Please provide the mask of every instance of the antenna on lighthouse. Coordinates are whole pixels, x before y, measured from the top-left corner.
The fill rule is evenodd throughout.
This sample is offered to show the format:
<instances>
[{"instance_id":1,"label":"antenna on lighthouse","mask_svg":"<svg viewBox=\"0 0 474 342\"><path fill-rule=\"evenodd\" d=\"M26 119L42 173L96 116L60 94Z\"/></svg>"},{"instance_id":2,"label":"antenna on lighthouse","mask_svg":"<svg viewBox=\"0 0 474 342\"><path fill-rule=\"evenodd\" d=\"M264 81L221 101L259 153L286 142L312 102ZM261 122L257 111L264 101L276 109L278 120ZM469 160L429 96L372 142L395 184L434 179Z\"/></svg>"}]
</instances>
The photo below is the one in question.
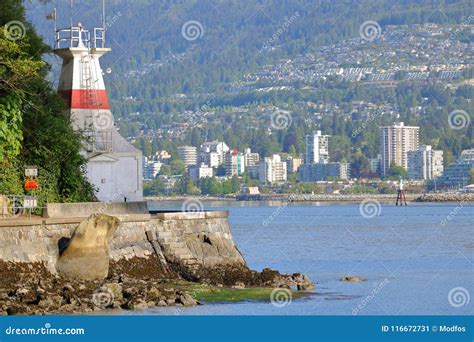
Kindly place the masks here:
<instances>
[{"instance_id":1,"label":"antenna on lighthouse","mask_svg":"<svg viewBox=\"0 0 474 342\"><path fill-rule=\"evenodd\" d=\"M102 47L105 47L105 0L102 0Z\"/></svg>"},{"instance_id":2,"label":"antenna on lighthouse","mask_svg":"<svg viewBox=\"0 0 474 342\"><path fill-rule=\"evenodd\" d=\"M70 0L70 26L72 29L73 25L73 0Z\"/></svg>"}]
</instances>

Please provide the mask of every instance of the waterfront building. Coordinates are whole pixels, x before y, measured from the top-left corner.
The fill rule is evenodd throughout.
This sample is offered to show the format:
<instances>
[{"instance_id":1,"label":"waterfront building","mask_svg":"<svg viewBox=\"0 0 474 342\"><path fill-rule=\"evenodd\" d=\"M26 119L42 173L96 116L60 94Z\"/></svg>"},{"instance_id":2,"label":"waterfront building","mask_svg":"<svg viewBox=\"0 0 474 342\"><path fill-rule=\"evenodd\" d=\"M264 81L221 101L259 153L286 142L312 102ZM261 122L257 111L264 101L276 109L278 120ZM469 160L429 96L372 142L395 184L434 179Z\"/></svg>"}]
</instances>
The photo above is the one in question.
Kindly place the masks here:
<instances>
[{"instance_id":1,"label":"waterfront building","mask_svg":"<svg viewBox=\"0 0 474 342\"><path fill-rule=\"evenodd\" d=\"M144 163L143 167L144 173L144 179L146 180L150 180L155 179L155 178L158 174L160 171L163 164L162 162L148 159L147 157L144 157Z\"/></svg>"},{"instance_id":2,"label":"waterfront building","mask_svg":"<svg viewBox=\"0 0 474 342\"><path fill-rule=\"evenodd\" d=\"M371 173L376 174L380 174L381 172L381 154L379 154L378 153L377 158L370 158L369 160Z\"/></svg>"},{"instance_id":3,"label":"waterfront building","mask_svg":"<svg viewBox=\"0 0 474 342\"><path fill-rule=\"evenodd\" d=\"M289 156L285 158L285 161L287 165L287 171L288 175L294 173L298 172L299 167L303 164L303 159L290 156Z\"/></svg>"},{"instance_id":4,"label":"waterfront building","mask_svg":"<svg viewBox=\"0 0 474 342\"><path fill-rule=\"evenodd\" d=\"M385 176L388 172L392 163L403 167L406 171L408 168L408 160L407 153L418 149L419 145L419 127L413 126L405 126L403 122L396 122L391 126L386 126L380 127L381 157L381 168L382 176Z\"/></svg>"},{"instance_id":5,"label":"waterfront building","mask_svg":"<svg viewBox=\"0 0 474 342\"><path fill-rule=\"evenodd\" d=\"M224 157L225 173L227 177L231 177L235 175L240 176L244 173L245 169L245 160L244 155L237 150L228 150L224 155Z\"/></svg>"},{"instance_id":6,"label":"waterfront building","mask_svg":"<svg viewBox=\"0 0 474 342\"><path fill-rule=\"evenodd\" d=\"M203 164L199 165L194 165L189 167L189 175L192 180L192 181L196 181L201 178L205 178L207 177L212 178L213 176L213 168L207 165Z\"/></svg>"},{"instance_id":7,"label":"waterfront building","mask_svg":"<svg viewBox=\"0 0 474 342\"><path fill-rule=\"evenodd\" d=\"M407 152L408 162L408 178L411 179L429 180L441 175L443 171L443 151L439 150L432 150L431 145L422 145L419 149L415 151L411 151Z\"/></svg>"},{"instance_id":8,"label":"waterfront building","mask_svg":"<svg viewBox=\"0 0 474 342\"><path fill-rule=\"evenodd\" d=\"M306 135L306 156L305 163L310 164L324 162L329 162L329 135L322 135L319 129L317 132L311 135Z\"/></svg>"},{"instance_id":9,"label":"waterfront building","mask_svg":"<svg viewBox=\"0 0 474 342\"><path fill-rule=\"evenodd\" d=\"M231 149L224 143L226 142L221 142L217 140L213 140L215 141L206 142L201 145L200 149L202 153L211 153L213 152L217 154L218 162L218 166L222 165L224 162L224 157L225 153L229 151Z\"/></svg>"},{"instance_id":10,"label":"waterfront building","mask_svg":"<svg viewBox=\"0 0 474 342\"><path fill-rule=\"evenodd\" d=\"M198 158L198 163L209 165L211 167L217 168L218 166L222 164L221 159L218 153L216 152L200 152Z\"/></svg>"},{"instance_id":11,"label":"waterfront building","mask_svg":"<svg viewBox=\"0 0 474 342\"><path fill-rule=\"evenodd\" d=\"M303 164L299 169L299 175L301 180L305 182L311 182L324 181L330 178L341 180L348 180L350 177L350 163L342 163L336 162L334 163L325 163L307 164Z\"/></svg>"},{"instance_id":12,"label":"waterfront building","mask_svg":"<svg viewBox=\"0 0 474 342\"><path fill-rule=\"evenodd\" d=\"M464 187L469 185L470 173L474 166L474 148L463 151L457 160L446 168L441 176L437 177L433 181L429 182L428 186L428 190L449 189L456 190Z\"/></svg>"},{"instance_id":13,"label":"waterfront building","mask_svg":"<svg viewBox=\"0 0 474 342\"><path fill-rule=\"evenodd\" d=\"M197 163L197 148L193 146L182 146L178 147L178 153L179 159L181 159L187 167L198 164Z\"/></svg>"},{"instance_id":14,"label":"waterfront building","mask_svg":"<svg viewBox=\"0 0 474 342\"><path fill-rule=\"evenodd\" d=\"M252 165L254 166L250 166L246 167L246 171L248 174L250 178L255 179L259 179L259 172L260 166L258 165Z\"/></svg>"},{"instance_id":15,"label":"waterfront building","mask_svg":"<svg viewBox=\"0 0 474 342\"><path fill-rule=\"evenodd\" d=\"M253 166L258 166L260 159L260 155L257 153L253 152L252 153L250 148L247 148L244 155L245 159L245 167L247 168Z\"/></svg>"},{"instance_id":16,"label":"waterfront building","mask_svg":"<svg viewBox=\"0 0 474 342\"><path fill-rule=\"evenodd\" d=\"M260 183L265 183L263 184L272 183L279 183L287 181L287 166L286 162L282 161L280 155L275 154L270 157L266 157L259 162L259 179Z\"/></svg>"}]
</instances>

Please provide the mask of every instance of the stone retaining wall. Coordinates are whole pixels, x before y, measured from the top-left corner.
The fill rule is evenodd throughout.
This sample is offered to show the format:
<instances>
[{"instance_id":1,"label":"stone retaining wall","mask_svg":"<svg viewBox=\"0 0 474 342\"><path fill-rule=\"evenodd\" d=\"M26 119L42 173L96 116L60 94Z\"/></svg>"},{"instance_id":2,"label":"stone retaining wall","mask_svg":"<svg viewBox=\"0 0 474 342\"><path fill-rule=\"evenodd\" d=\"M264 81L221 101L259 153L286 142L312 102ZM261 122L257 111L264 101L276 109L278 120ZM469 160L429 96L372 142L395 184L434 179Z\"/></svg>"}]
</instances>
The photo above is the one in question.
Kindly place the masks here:
<instances>
[{"instance_id":1,"label":"stone retaining wall","mask_svg":"<svg viewBox=\"0 0 474 342\"><path fill-rule=\"evenodd\" d=\"M186 265L193 263L202 266L233 263L246 264L235 245L227 221L228 211L219 212L175 213L161 213L144 218L143 215L135 215L117 216L122 220L109 244L112 260L129 259L136 257L146 257L156 252L146 232L152 232L162 249L167 260L175 262L181 262ZM23 219L0 220L0 260L18 262L45 262L50 270L54 273L57 259L59 255L60 245L66 243L73 233L75 229L83 219L46 219L32 218L31 220Z\"/></svg>"}]
</instances>

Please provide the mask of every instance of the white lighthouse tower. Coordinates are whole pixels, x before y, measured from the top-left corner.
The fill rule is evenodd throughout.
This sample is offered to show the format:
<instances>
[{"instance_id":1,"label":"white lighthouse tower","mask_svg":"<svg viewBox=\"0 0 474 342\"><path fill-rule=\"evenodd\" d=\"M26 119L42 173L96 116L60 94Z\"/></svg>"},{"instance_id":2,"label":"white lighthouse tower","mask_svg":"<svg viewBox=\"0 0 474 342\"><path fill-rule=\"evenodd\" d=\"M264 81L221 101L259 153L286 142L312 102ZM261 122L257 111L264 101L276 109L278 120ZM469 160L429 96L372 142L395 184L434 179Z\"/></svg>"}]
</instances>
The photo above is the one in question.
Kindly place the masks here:
<instances>
[{"instance_id":1,"label":"white lighthouse tower","mask_svg":"<svg viewBox=\"0 0 474 342\"><path fill-rule=\"evenodd\" d=\"M102 55L112 50L105 47L105 27L95 28L90 31L79 25L56 30L55 48L54 52L63 59L58 88L58 92L67 102L72 120L73 127L87 137L83 152L87 159L87 175L92 184L98 188L97 198L102 201L137 201L142 200L143 193L142 172L142 153L132 145L118 133L114 125L114 119L111 112L99 60Z\"/></svg>"}]
</instances>

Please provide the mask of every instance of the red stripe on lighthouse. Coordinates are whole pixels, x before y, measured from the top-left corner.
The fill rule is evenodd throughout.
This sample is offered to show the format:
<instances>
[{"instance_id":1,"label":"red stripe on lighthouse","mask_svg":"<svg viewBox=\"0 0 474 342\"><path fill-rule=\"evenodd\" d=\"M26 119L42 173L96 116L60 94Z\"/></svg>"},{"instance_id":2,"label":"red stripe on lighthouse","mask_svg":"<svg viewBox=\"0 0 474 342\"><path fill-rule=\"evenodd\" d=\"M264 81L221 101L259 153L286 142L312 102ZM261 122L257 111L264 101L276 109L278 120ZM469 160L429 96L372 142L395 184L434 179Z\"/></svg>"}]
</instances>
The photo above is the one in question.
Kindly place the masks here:
<instances>
[{"instance_id":1,"label":"red stripe on lighthouse","mask_svg":"<svg viewBox=\"0 0 474 342\"><path fill-rule=\"evenodd\" d=\"M72 109L110 109L107 95L106 90L97 90L77 89L72 90L59 90L60 95L64 98L68 105Z\"/></svg>"}]
</instances>

